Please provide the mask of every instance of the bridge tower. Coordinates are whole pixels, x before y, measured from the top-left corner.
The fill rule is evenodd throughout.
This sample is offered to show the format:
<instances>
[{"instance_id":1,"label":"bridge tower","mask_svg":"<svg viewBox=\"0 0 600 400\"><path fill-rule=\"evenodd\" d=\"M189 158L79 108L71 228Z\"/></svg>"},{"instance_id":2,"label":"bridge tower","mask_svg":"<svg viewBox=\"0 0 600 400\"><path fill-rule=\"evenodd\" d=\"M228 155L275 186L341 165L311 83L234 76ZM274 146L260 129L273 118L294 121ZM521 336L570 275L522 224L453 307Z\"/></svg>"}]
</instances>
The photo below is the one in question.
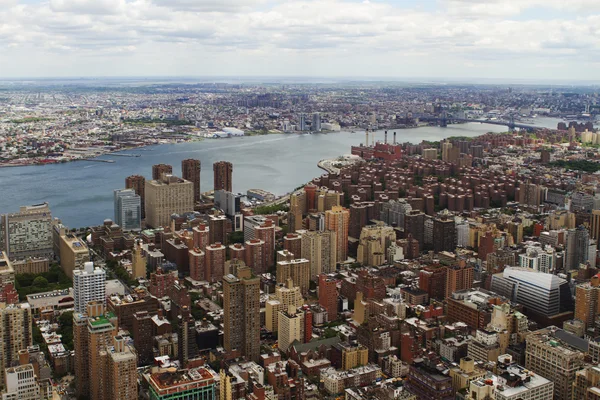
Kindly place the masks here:
<instances>
[{"instance_id":1,"label":"bridge tower","mask_svg":"<svg viewBox=\"0 0 600 400\"><path fill-rule=\"evenodd\" d=\"M448 122L447 119L447 112L445 111L441 113L440 122L440 127L447 127Z\"/></svg>"},{"instance_id":2,"label":"bridge tower","mask_svg":"<svg viewBox=\"0 0 600 400\"><path fill-rule=\"evenodd\" d=\"M511 116L508 125L508 127L511 132L514 132L516 127L515 128L515 123L514 116Z\"/></svg>"}]
</instances>

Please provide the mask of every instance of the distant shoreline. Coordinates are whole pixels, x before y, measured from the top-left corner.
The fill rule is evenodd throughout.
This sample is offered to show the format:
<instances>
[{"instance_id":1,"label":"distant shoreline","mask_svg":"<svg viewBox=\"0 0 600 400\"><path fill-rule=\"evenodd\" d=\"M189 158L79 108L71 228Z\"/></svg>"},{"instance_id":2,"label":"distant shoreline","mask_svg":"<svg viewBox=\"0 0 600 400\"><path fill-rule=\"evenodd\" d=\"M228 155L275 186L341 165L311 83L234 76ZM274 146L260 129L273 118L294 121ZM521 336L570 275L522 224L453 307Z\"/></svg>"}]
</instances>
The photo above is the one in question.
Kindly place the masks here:
<instances>
[{"instance_id":1,"label":"distant shoreline","mask_svg":"<svg viewBox=\"0 0 600 400\"><path fill-rule=\"evenodd\" d=\"M41 160L49 158L31 158L29 162L20 164L6 163L0 163L0 168L22 167L35 166L45 166L50 165L63 164L80 161L93 161L99 157L116 153L133 150L147 148L145 147L167 144L174 144L204 140L204 138L197 138L198 140L173 141L164 143L150 143L112 150L107 150L95 155L87 157L68 159L45 162L40 162Z\"/></svg>"}]
</instances>

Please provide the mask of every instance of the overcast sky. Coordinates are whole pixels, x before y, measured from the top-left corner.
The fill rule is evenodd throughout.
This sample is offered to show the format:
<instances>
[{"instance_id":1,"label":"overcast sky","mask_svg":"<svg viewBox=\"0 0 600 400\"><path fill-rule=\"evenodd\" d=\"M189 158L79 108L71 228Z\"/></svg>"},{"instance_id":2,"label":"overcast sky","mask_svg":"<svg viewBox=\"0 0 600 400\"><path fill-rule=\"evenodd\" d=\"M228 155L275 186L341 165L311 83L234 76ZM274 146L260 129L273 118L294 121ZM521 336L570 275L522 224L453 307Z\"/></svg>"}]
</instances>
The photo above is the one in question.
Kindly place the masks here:
<instances>
[{"instance_id":1,"label":"overcast sky","mask_svg":"<svg viewBox=\"0 0 600 400\"><path fill-rule=\"evenodd\" d=\"M207 0L0 0L0 77L109 76L307 76L408 78L412 77L521 79L592 80L600 80L600 0Z\"/></svg>"}]
</instances>

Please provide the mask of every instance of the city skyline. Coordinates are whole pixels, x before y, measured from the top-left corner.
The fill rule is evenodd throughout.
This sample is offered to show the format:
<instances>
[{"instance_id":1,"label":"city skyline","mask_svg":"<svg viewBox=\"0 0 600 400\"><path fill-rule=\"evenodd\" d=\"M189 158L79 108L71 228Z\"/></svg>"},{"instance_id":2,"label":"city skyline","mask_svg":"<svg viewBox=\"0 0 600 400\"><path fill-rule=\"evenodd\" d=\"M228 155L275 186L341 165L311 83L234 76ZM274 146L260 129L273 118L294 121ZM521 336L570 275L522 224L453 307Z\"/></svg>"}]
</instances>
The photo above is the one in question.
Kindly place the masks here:
<instances>
[{"instance_id":1,"label":"city skyline","mask_svg":"<svg viewBox=\"0 0 600 400\"><path fill-rule=\"evenodd\" d=\"M598 81L593 71L600 61L598 23L600 19L600 5L592 0L579 0L566 3L555 1L428 0L424 1L394 0L360 2L344 0L309 1L233 0L222 2L213 1L109 0L52 0L45 2L30 0L2 0L0 15L5 21L0 38L2 78L32 77L223 76L338 77L342 78L373 77L392 79L423 79L536 81Z\"/></svg>"}]
</instances>

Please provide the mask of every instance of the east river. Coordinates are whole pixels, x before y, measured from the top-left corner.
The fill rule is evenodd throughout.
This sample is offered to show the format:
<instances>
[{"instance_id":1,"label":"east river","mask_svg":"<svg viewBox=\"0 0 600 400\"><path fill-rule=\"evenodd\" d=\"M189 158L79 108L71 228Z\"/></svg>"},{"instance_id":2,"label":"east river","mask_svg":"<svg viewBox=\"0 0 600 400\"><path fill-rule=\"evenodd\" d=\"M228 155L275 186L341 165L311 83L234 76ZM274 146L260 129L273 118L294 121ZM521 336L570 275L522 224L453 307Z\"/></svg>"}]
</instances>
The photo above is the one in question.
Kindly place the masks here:
<instances>
[{"instance_id":1,"label":"east river","mask_svg":"<svg viewBox=\"0 0 600 400\"><path fill-rule=\"evenodd\" d=\"M80 161L52 165L0 168L0 214L18 211L19 206L49 202L53 216L60 218L68 227L81 227L97 225L107 218L113 218L113 190L124 187L125 177L136 174L150 178L152 165L162 163L173 165L175 175L181 176L181 160L189 158L199 158L202 164L201 191L212 190L213 180L212 163L222 160L233 162L233 192L244 192L252 188L260 188L281 195L323 173L317 166L318 161L350 153L350 146L362 143L366 138L363 130L322 134L278 134L238 138L207 140L199 142L160 145L125 151L118 154L139 154L141 157L120 157L110 153L99 158L114 161L114 163ZM398 142L419 143L423 140L437 141L452 136L475 136L488 132L506 132L506 127L487 124L469 123L458 125L451 125L446 128L434 127L425 127L414 129L396 130ZM556 128L556 120L540 121L540 125ZM378 130L374 139L384 141L384 132ZM393 141L393 133L388 131L388 141Z\"/></svg>"}]
</instances>

